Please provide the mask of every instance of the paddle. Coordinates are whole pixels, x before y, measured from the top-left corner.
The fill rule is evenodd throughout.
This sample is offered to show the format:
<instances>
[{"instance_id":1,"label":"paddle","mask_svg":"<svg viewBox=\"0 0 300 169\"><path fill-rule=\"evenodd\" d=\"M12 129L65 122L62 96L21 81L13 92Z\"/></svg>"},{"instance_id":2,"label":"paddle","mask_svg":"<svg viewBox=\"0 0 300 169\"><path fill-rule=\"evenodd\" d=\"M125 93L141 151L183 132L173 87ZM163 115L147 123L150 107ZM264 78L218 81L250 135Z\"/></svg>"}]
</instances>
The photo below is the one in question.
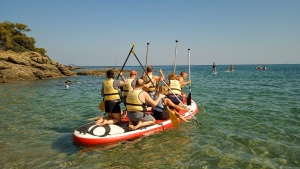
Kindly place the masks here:
<instances>
[{"instance_id":1,"label":"paddle","mask_svg":"<svg viewBox=\"0 0 300 169\"><path fill-rule=\"evenodd\" d=\"M176 116L175 117L175 113L172 112L166 104L166 103L165 104L167 108L167 111L169 114L172 124L172 126L177 128L178 126L179 128L180 122ZM132 49L132 52L136 58L142 68L144 72L146 72L140 61L134 51ZM154 82L153 84L152 80L149 81L152 83L153 87L154 86ZM151 79L148 74L146 74L149 79ZM158 92L156 88L155 87L156 91L157 92ZM164 102L166 101L164 101L162 98L163 103Z\"/></svg>"},{"instance_id":2,"label":"paddle","mask_svg":"<svg viewBox=\"0 0 300 169\"><path fill-rule=\"evenodd\" d=\"M133 50L133 48L136 46L133 42L132 47L123 65L120 71L121 73L129 57ZM119 73L116 79L118 80L118 79L120 75Z\"/></svg>"},{"instance_id":3,"label":"paddle","mask_svg":"<svg viewBox=\"0 0 300 169\"><path fill-rule=\"evenodd\" d=\"M101 111L105 111L105 102L103 101L98 105L100 106L98 106Z\"/></svg>"},{"instance_id":4,"label":"paddle","mask_svg":"<svg viewBox=\"0 0 300 169\"><path fill-rule=\"evenodd\" d=\"M166 83L167 82L163 81L165 85L172 93L178 100L180 103L184 105L182 102L176 95L169 87ZM193 114L189 111L188 111L190 114L195 120L199 125L199 122Z\"/></svg>"},{"instance_id":5,"label":"paddle","mask_svg":"<svg viewBox=\"0 0 300 169\"><path fill-rule=\"evenodd\" d=\"M133 42L132 47L123 65L120 71L121 73L130 55L133 50L133 48L136 46ZM105 104L104 100L98 105L100 106L98 106L101 111L105 111ZM118 74L117 79L119 78L120 74Z\"/></svg>"},{"instance_id":6,"label":"paddle","mask_svg":"<svg viewBox=\"0 0 300 169\"><path fill-rule=\"evenodd\" d=\"M169 114L172 124L172 126L176 128L180 126L180 122L173 111L168 108L170 107L166 106L167 107L167 111Z\"/></svg>"},{"instance_id":7,"label":"paddle","mask_svg":"<svg viewBox=\"0 0 300 169\"><path fill-rule=\"evenodd\" d=\"M189 94L187 100L187 105L191 105L191 83L189 83ZM191 80L191 79L190 76L191 78L190 67L190 49L188 49L188 57L189 71L189 80Z\"/></svg>"},{"instance_id":8,"label":"paddle","mask_svg":"<svg viewBox=\"0 0 300 169\"><path fill-rule=\"evenodd\" d=\"M147 49L146 54L146 58L145 69L147 66L148 54L148 47L150 43L147 43Z\"/></svg>"},{"instance_id":9,"label":"paddle","mask_svg":"<svg viewBox=\"0 0 300 169\"><path fill-rule=\"evenodd\" d=\"M177 46L178 40L175 40L176 44L175 51L174 66L174 74L176 71L176 65L177 51Z\"/></svg>"}]
</instances>

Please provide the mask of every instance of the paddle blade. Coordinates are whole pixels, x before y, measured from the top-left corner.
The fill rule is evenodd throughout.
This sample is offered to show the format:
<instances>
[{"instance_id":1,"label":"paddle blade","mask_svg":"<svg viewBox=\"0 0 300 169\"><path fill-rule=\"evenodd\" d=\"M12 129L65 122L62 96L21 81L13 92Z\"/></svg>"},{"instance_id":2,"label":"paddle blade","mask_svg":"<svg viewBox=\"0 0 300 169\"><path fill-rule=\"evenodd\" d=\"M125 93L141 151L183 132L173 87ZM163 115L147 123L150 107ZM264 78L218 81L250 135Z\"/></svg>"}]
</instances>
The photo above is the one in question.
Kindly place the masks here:
<instances>
[{"instance_id":1,"label":"paddle blade","mask_svg":"<svg viewBox=\"0 0 300 169\"><path fill-rule=\"evenodd\" d=\"M173 111L171 111L168 107L167 109L167 113L168 111L172 124L172 126L176 128L179 127L180 123L180 122Z\"/></svg>"},{"instance_id":2,"label":"paddle blade","mask_svg":"<svg viewBox=\"0 0 300 169\"><path fill-rule=\"evenodd\" d=\"M105 102L103 100L99 105L99 109L102 111L105 111Z\"/></svg>"},{"instance_id":3,"label":"paddle blade","mask_svg":"<svg viewBox=\"0 0 300 169\"><path fill-rule=\"evenodd\" d=\"M187 99L187 105L191 105L191 92L190 92Z\"/></svg>"}]
</instances>

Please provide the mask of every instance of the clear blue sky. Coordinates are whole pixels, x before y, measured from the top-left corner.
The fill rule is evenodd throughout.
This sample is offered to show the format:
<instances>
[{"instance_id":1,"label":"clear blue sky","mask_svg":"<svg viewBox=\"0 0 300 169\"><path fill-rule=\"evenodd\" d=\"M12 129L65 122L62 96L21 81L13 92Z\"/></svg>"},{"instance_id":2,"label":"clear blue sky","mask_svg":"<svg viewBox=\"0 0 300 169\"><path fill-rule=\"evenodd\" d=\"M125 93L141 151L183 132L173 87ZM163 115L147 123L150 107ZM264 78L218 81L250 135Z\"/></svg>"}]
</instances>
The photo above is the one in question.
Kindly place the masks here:
<instances>
[{"instance_id":1,"label":"clear blue sky","mask_svg":"<svg viewBox=\"0 0 300 169\"><path fill-rule=\"evenodd\" d=\"M175 40L179 40L178 45L177 65L188 65L188 48L191 48L191 64L196 65L211 64L215 62L219 64L261 64L300 63L300 0L110 0L26 0L0 0L0 22L7 21L26 24L31 30L27 35L35 38L37 47L45 48L50 58L64 64L73 64L83 66L114 66L119 59L118 65L122 66L133 42L137 45L135 49L137 55L144 65L145 61L147 42L149 42L148 64L155 65L172 65L175 54ZM128 65L139 65L132 55L128 61Z\"/></svg>"}]
</instances>

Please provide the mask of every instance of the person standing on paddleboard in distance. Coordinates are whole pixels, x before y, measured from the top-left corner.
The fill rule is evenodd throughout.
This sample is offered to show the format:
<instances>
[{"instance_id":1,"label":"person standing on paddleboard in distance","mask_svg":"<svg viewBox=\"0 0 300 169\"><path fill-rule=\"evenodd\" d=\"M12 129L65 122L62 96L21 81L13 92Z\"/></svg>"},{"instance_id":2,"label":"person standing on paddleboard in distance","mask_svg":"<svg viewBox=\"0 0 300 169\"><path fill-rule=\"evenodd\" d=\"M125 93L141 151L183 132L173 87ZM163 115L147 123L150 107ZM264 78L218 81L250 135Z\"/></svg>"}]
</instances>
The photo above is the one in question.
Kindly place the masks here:
<instances>
[{"instance_id":1,"label":"person standing on paddleboard in distance","mask_svg":"<svg viewBox=\"0 0 300 169\"><path fill-rule=\"evenodd\" d=\"M213 62L213 71L211 72L216 73L216 66L217 66L215 62Z\"/></svg>"},{"instance_id":2,"label":"person standing on paddleboard in distance","mask_svg":"<svg viewBox=\"0 0 300 169\"><path fill-rule=\"evenodd\" d=\"M131 130L135 130L141 127L155 124L155 119L152 115L148 114L147 113L147 108L146 103L150 104L151 106L155 106L159 103L160 99L164 96L161 94L159 94L157 100L153 100L147 92L143 90L144 84L144 83L143 79L138 79L136 82L135 88L134 89L129 91L127 97L126 102L127 116L129 119L129 127ZM138 124L134 125L133 126L133 122Z\"/></svg>"},{"instance_id":3,"label":"person standing on paddleboard in distance","mask_svg":"<svg viewBox=\"0 0 300 169\"><path fill-rule=\"evenodd\" d=\"M120 106L121 100L121 92L120 87L124 85L125 79L121 71L120 73L120 77L121 77L123 81L114 80L114 71L111 69L106 71L106 79L103 83L102 87L101 94L104 98L105 106L105 111L108 115L107 117L103 118L102 117L97 120L96 120L95 124L98 125L114 124L118 124L121 120L121 110Z\"/></svg>"},{"instance_id":4,"label":"person standing on paddleboard in distance","mask_svg":"<svg viewBox=\"0 0 300 169\"><path fill-rule=\"evenodd\" d=\"M149 82L151 83L150 87L143 87L144 91L148 92L151 97L153 98L154 94L155 94L156 88L157 87L156 84L165 80L164 74L163 73L161 69L160 68L159 72L161 76L160 77L155 75L153 75L153 67L149 65L150 66L147 66L146 74L143 75L142 78L144 82L144 84L148 84ZM154 85L152 85L151 81L152 81ZM150 80L149 78L150 76Z\"/></svg>"}]
</instances>

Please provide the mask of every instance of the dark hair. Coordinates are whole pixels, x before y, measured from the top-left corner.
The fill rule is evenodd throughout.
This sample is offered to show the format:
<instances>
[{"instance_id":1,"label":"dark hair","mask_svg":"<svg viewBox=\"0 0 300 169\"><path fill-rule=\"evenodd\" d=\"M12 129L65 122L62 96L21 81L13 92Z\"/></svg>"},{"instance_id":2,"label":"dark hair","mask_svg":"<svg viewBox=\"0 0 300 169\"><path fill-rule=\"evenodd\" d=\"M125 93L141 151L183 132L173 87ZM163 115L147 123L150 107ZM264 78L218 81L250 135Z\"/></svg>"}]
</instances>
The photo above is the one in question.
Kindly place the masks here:
<instances>
[{"instance_id":1,"label":"dark hair","mask_svg":"<svg viewBox=\"0 0 300 169\"><path fill-rule=\"evenodd\" d=\"M182 77L184 73L189 74L185 71L182 71L180 74Z\"/></svg>"},{"instance_id":2,"label":"dark hair","mask_svg":"<svg viewBox=\"0 0 300 169\"><path fill-rule=\"evenodd\" d=\"M153 72L153 67L149 65L148 67L147 65L147 72Z\"/></svg>"},{"instance_id":3,"label":"dark hair","mask_svg":"<svg viewBox=\"0 0 300 169\"><path fill-rule=\"evenodd\" d=\"M107 78L114 78L114 71L112 69L108 69L110 70L107 70L106 75Z\"/></svg>"}]
</instances>

